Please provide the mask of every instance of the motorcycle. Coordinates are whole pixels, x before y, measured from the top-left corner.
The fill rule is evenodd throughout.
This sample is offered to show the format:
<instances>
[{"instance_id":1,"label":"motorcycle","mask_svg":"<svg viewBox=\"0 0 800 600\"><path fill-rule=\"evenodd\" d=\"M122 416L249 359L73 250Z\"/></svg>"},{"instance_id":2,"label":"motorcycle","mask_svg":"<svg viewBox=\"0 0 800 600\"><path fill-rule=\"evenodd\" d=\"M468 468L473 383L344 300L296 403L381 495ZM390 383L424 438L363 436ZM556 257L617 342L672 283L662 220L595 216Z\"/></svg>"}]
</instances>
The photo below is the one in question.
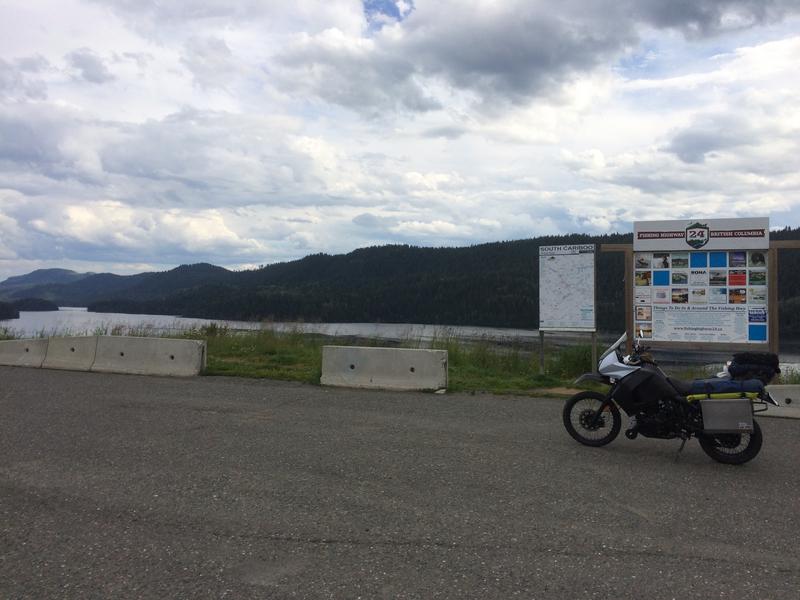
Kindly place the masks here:
<instances>
[{"instance_id":1,"label":"motorcycle","mask_svg":"<svg viewBox=\"0 0 800 600\"><path fill-rule=\"evenodd\" d=\"M753 414L767 410L768 405L779 406L764 387L780 371L776 354L756 352L736 354L716 378L681 381L670 377L659 367L640 338L636 339L631 354L623 355L622 347L628 335L624 334L599 357L598 372L581 375L575 382L594 381L611 386L606 394L585 390L568 399L563 410L563 423L568 433L581 444L598 447L612 442L620 432L622 424L620 409L630 418L625 434L628 439L636 439L639 435L651 438L683 440L675 460L691 437L696 437L705 453L718 462L729 464L743 464L755 458L761 448L763 439L761 429Z\"/></svg>"}]
</instances>

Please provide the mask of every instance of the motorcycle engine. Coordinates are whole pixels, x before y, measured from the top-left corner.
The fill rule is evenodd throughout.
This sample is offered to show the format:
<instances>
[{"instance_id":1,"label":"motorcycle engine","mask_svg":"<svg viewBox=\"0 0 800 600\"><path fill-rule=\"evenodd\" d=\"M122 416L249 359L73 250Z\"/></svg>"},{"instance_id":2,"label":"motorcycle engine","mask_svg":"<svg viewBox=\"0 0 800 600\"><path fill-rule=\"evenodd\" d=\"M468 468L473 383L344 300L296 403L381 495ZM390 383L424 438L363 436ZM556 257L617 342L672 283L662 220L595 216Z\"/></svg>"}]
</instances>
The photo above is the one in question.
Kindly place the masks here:
<instances>
[{"instance_id":1,"label":"motorcycle engine","mask_svg":"<svg viewBox=\"0 0 800 600\"><path fill-rule=\"evenodd\" d=\"M681 417L680 412L675 402L671 399L661 399L655 407L646 413L642 411L636 415L636 421L638 433L646 437L669 439L677 437L681 421Z\"/></svg>"}]
</instances>

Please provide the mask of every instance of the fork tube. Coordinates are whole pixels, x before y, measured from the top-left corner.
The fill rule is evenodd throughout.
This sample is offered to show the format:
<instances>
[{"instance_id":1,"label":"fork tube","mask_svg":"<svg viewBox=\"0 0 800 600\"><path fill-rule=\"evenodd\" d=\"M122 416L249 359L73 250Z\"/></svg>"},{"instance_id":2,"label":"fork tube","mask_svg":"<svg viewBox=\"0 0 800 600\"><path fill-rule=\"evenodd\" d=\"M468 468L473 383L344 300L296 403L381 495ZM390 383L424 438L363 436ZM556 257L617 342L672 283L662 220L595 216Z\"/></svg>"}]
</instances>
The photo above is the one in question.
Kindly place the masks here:
<instances>
[{"instance_id":1,"label":"fork tube","mask_svg":"<svg viewBox=\"0 0 800 600\"><path fill-rule=\"evenodd\" d=\"M593 417L591 425L596 426L598 425L602 416L603 411L613 403L613 394L616 388L616 384L612 385L603 402L598 410Z\"/></svg>"}]
</instances>

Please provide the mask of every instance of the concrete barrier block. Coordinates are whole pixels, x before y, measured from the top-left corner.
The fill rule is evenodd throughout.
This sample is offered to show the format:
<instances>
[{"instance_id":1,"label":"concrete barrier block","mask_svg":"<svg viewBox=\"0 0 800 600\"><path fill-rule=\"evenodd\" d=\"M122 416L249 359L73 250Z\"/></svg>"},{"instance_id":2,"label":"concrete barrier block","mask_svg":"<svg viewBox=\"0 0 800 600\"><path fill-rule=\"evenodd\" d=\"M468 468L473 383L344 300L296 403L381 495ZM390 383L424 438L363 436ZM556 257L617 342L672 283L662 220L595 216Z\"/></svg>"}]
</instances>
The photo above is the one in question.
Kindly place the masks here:
<instances>
[{"instance_id":1,"label":"concrete barrier block","mask_svg":"<svg viewBox=\"0 0 800 600\"><path fill-rule=\"evenodd\" d=\"M139 374L177 376L194 376L201 372L205 363L206 344L204 341L161 338L127 337L121 336L100 336L98 340L96 358L91 371Z\"/></svg>"},{"instance_id":2,"label":"concrete barrier block","mask_svg":"<svg viewBox=\"0 0 800 600\"><path fill-rule=\"evenodd\" d=\"M787 385L770 385L766 387L771 396L780 404L780 408L771 406L763 415L770 416L800 419L800 385L785 384Z\"/></svg>"},{"instance_id":3,"label":"concrete barrier block","mask_svg":"<svg viewBox=\"0 0 800 600\"><path fill-rule=\"evenodd\" d=\"M97 336L85 336L83 337L49 337L46 357L42 365L43 368L62 369L68 370L89 371L94 363L97 345Z\"/></svg>"},{"instance_id":4,"label":"concrete barrier block","mask_svg":"<svg viewBox=\"0 0 800 600\"><path fill-rule=\"evenodd\" d=\"M404 390L432 390L445 389L447 385L447 350L437 350L333 346L323 346L321 383L325 385L364 388L374 388Z\"/></svg>"},{"instance_id":5,"label":"concrete barrier block","mask_svg":"<svg viewBox=\"0 0 800 600\"><path fill-rule=\"evenodd\" d=\"M26 340L16 340L0 341L0 365L9 366L35 367L40 368L45 359L48 346L48 339L28 339Z\"/></svg>"}]
</instances>

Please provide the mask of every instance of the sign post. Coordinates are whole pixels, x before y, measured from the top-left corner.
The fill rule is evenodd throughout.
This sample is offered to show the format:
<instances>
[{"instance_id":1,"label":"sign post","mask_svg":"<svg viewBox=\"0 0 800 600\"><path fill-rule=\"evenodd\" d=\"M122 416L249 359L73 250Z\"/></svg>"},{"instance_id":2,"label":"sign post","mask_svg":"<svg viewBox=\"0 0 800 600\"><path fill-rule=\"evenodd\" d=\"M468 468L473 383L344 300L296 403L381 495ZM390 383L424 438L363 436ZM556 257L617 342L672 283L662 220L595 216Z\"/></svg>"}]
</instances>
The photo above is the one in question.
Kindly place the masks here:
<instances>
[{"instance_id":1,"label":"sign post","mask_svg":"<svg viewBox=\"0 0 800 600\"><path fill-rule=\"evenodd\" d=\"M595 244L545 246L539 247L539 321L540 343L540 366L544 366L544 336L546 331L575 332L592 332L592 344L593 368L596 369L596 325L595 302Z\"/></svg>"}]
</instances>

